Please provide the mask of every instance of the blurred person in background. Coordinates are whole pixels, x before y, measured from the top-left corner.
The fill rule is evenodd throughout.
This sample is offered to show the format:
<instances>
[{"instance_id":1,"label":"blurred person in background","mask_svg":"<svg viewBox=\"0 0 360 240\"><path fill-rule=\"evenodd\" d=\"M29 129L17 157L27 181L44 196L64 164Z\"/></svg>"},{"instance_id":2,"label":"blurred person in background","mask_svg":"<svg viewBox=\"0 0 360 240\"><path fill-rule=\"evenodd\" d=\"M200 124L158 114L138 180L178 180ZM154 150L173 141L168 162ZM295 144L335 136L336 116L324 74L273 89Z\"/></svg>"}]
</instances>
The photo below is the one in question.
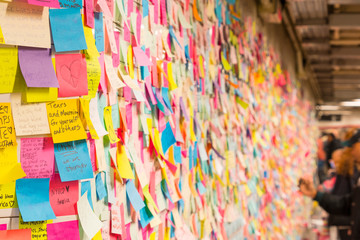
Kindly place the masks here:
<instances>
[{"instance_id":1,"label":"blurred person in background","mask_svg":"<svg viewBox=\"0 0 360 240\"><path fill-rule=\"evenodd\" d=\"M329 213L333 214L350 216L350 222L351 230L348 231L349 239L354 240L360 240L360 187L359 174L354 174L352 179L354 184L351 193L342 195L336 195L316 190L311 176L304 176L300 179L299 184L300 191L306 196L310 197L318 202L321 207ZM345 151L349 151L356 167L357 172L359 172L360 166L360 131L358 130L347 142Z\"/></svg>"},{"instance_id":2,"label":"blurred person in background","mask_svg":"<svg viewBox=\"0 0 360 240\"><path fill-rule=\"evenodd\" d=\"M341 148L342 146L340 140L336 138L334 134L333 133L329 133L327 136L327 141L325 146L326 158L326 164L328 168L328 169L332 168L331 164L330 163L332 156L333 152L336 150Z\"/></svg>"},{"instance_id":3,"label":"blurred person in background","mask_svg":"<svg viewBox=\"0 0 360 240\"><path fill-rule=\"evenodd\" d=\"M327 178L327 166L325 165L326 159L326 154L324 150L324 143L323 138L324 134L323 132L322 136L317 139L317 148L318 146L317 153L317 172L319 179L320 183L323 183Z\"/></svg>"}]
</instances>

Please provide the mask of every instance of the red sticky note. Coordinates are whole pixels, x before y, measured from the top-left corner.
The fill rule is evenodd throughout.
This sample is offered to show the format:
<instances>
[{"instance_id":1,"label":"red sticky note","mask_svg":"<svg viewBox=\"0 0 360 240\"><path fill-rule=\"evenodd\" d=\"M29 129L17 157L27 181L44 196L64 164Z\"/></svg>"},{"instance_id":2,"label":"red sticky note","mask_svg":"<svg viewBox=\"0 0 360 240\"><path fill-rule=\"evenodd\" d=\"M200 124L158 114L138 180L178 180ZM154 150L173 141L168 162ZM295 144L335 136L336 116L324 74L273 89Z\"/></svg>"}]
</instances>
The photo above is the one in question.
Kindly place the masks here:
<instances>
[{"instance_id":1,"label":"red sticky note","mask_svg":"<svg viewBox=\"0 0 360 240\"><path fill-rule=\"evenodd\" d=\"M75 220L74 221L70 221L62 222L57 223L47 224L47 239L50 240L60 240L67 239L78 240L80 239L78 222L79 221Z\"/></svg>"},{"instance_id":2,"label":"red sticky note","mask_svg":"<svg viewBox=\"0 0 360 240\"><path fill-rule=\"evenodd\" d=\"M61 182L59 174L55 174L53 179L51 179L50 184L50 188L49 192L50 202L52 208L56 216L77 215L76 208L76 204L79 198L78 194L79 188L78 181Z\"/></svg>"},{"instance_id":3,"label":"red sticky note","mask_svg":"<svg viewBox=\"0 0 360 240\"><path fill-rule=\"evenodd\" d=\"M86 62L84 58L83 58L81 54L56 54L55 57L56 67L56 71L59 83L59 90L58 97L70 97L86 95L88 94L88 88L87 73Z\"/></svg>"},{"instance_id":4,"label":"red sticky note","mask_svg":"<svg viewBox=\"0 0 360 240\"><path fill-rule=\"evenodd\" d=\"M31 240L31 229L19 229L17 230L8 230L0 231L0 239L9 240Z\"/></svg>"},{"instance_id":5,"label":"red sticky note","mask_svg":"<svg viewBox=\"0 0 360 240\"><path fill-rule=\"evenodd\" d=\"M55 8L60 8L60 5L58 0L28 0L28 3L34 5L50 7Z\"/></svg>"}]
</instances>

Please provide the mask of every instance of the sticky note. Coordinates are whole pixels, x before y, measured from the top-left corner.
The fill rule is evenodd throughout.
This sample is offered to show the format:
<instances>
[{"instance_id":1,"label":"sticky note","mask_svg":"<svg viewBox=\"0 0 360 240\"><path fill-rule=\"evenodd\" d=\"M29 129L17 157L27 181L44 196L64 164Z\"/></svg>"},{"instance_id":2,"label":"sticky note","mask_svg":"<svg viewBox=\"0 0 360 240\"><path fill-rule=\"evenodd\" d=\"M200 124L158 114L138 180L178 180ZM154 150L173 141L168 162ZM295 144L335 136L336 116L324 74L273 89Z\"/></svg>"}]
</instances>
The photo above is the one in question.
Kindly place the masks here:
<instances>
[{"instance_id":1,"label":"sticky note","mask_svg":"<svg viewBox=\"0 0 360 240\"><path fill-rule=\"evenodd\" d=\"M104 50L104 39L103 22L103 13L101 12L96 12L94 13L95 19L95 41L97 49L99 52L103 52Z\"/></svg>"},{"instance_id":2,"label":"sticky note","mask_svg":"<svg viewBox=\"0 0 360 240\"><path fill-rule=\"evenodd\" d=\"M87 95L88 93L87 67L86 61L81 54L56 54L55 56L56 68L56 72L59 83L59 90L58 97L67 97Z\"/></svg>"},{"instance_id":3,"label":"sticky note","mask_svg":"<svg viewBox=\"0 0 360 240\"><path fill-rule=\"evenodd\" d=\"M133 52L132 47L130 44L128 47L127 53L127 57L128 69L129 75L133 80L134 78L134 73L133 56Z\"/></svg>"},{"instance_id":4,"label":"sticky note","mask_svg":"<svg viewBox=\"0 0 360 240\"><path fill-rule=\"evenodd\" d=\"M84 1L85 7L84 5L85 13L85 22L88 27L93 28L94 28L94 1L90 0L86 0Z\"/></svg>"},{"instance_id":5,"label":"sticky note","mask_svg":"<svg viewBox=\"0 0 360 240\"><path fill-rule=\"evenodd\" d=\"M0 148L0 160L1 158L0 167L1 165L0 172L0 184L4 184L9 183L25 176L27 176L26 175L22 169L20 163L18 163L17 156L17 146L12 146L10 147L4 148Z\"/></svg>"},{"instance_id":6,"label":"sticky note","mask_svg":"<svg viewBox=\"0 0 360 240\"><path fill-rule=\"evenodd\" d=\"M50 128L54 143L66 142L69 141L82 139L86 139L87 137L86 133L82 124L79 118L78 105L78 99L68 99L66 100L61 100L53 102L47 103L46 107Z\"/></svg>"},{"instance_id":7,"label":"sticky note","mask_svg":"<svg viewBox=\"0 0 360 240\"><path fill-rule=\"evenodd\" d=\"M26 89L25 90L25 97L24 101L28 103L33 103L44 102L55 101L57 100L58 92L58 88L28 88Z\"/></svg>"},{"instance_id":8,"label":"sticky note","mask_svg":"<svg viewBox=\"0 0 360 240\"><path fill-rule=\"evenodd\" d=\"M2 46L1 44L0 49L0 84L1 88L0 89L0 93L8 93L12 92L14 87L18 61L18 49L17 47L7 46Z\"/></svg>"},{"instance_id":9,"label":"sticky note","mask_svg":"<svg viewBox=\"0 0 360 240\"><path fill-rule=\"evenodd\" d=\"M154 217L147 206L146 206L141 209L140 210L140 223L142 227L142 228L146 228L146 227L151 221Z\"/></svg>"},{"instance_id":10,"label":"sticky note","mask_svg":"<svg viewBox=\"0 0 360 240\"><path fill-rule=\"evenodd\" d=\"M107 55L104 55L105 65L106 72L106 76L107 76L111 86L114 90L116 90L125 86L126 86L120 79L118 76L117 72L118 71L114 69L111 56Z\"/></svg>"},{"instance_id":11,"label":"sticky note","mask_svg":"<svg viewBox=\"0 0 360 240\"><path fill-rule=\"evenodd\" d=\"M69 9L49 9L52 38L54 42L56 52L62 52L69 51L82 50L87 49L86 41L85 40L83 27L80 10L79 8L73 8Z\"/></svg>"},{"instance_id":12,"label":"sticky note","mask_svg":"<svg viewBox=\"0 0 360 240\"><path fill-rule=\"evenodd\" d=\"M17 229L15 230L6 230L0 231L0 239L13 240L31 240L31 229Z\"/></svg>"},{"instance_id":13,"label":"sticky note","mask_svg":"<svg viewBox=\"0 0 360 240\"><path fill-rule=\"evenodd\" d=\"M175 163L180 163L180 164L182 163L181 152L181 147L177 146L174 146L174 157Z\"/></svg>"},{"instance_id":14,"label":"sticky note","mask_svg":"<svg viewBox=\"0 0 360 240\"><path fill-rule=\"evenodd\" d=\"M137 212L144 207L145 207L145 205L138 192L134 184L133 180L128 180L126 184L126 190L127 196L129 199L133 207Z\"/></svg>"},{"instance_id":15,"label":"sticky note","mask_svg":"<svg viewBox=\"0 0 360 240\"><path fill-rule=\"evenodd\" d=\"M91 99L89 105L90 118L96 132L99 137L101 137L107 134L108 134L103 125L101 122L98 110L98 101L96 96L95 98Z\"/></svg>"},{"instance_id":16,"label":"sticky note","mask_svg":"<svg viewBox=\"0 0 360 240\"><path fill-rule=\"evenodd\" d=\"M108 134L111 143L115 143L119 141L118 137L117 136L113 125L112 116L112 107L110 106L104 108L104 119L106 128L109 133L109 136Z\"/></svg>"},{"instance_id":17,"label":"sticky note","mask_svg":"<svg viewBox=\"0 0 360 240\"><path fill-rule=\"evenodd\" d=\"M62 182L93 178L92 166L87 145L86 140L79 140L77 141L72 141L63 143L59 143L55 144L55 156L56 162L60 175Z\"/></svg>"},{"instance_id":18,"label":"sticky note","mask_svg":"<svg viewBox=\"0 0 360 240\"><path fill-rule=\"evenodd\" d=\"M0 224L0 231L5 230L7 230L7 224Z\"/></svg>"},{"instance_id":19,"label":"sticky note","mask_svg":"<svg viewBox=\"0 0 360 240\"><path fill-rule=\"evenodd\" d=\"M92 210L90 205L87 199L87 194L83 194L85 195L82 195L77 203L77 208L80 221L82 229L83 229L86 235L90 239L96 235L96 233L100 231L102 226L102 223Z\"/></svg>"},{"instance_id":20,"label":"sticky note","mask_svg":"<svg viewBox=\"0 0 360 240\"><path fill-rule=\"evenodd\" d=\"M100 200L104 198L106 195L107 197L106 188L105 190L104 180L102 179L101 172L96 175L95 184L96 182L96 187L97 199Z\"/></svg>"},{"instance_id":21,"label":"sticky note","mask_svg":"<svg viewBox=\"0 0 360 240\"><path fill-rule=\"evenodd\" d=\"M113 203L111 206L111 231L114 235L115 234L121 235L122 233L122 224L125 225L125 223L122 223L121 220L121 211L120 209L121 205L119 200L117 200L114 205Z\"/></svg>"},{"instance_id":22,"label":"sticky note","mask_svg":"<svg viewBox=\"0 0 360 240\"><path fill-rule=\"evenodd\" d=\"M55 161L54 154L54 145L51 138L21 138L20 155L20 161L23 169L26 174L26 178L52 178L54 170L54 165Z\"/></svg>"},{"instance_id":23,"label":"sticky note","mask_svg":"<svg viewBox=\"0 0 360 240\"><path fill-rule=\"evenodd\" d=\"M6 44L24 46L44 48L51 48L51 41L49 23L49 13L48 8L28 4L27 1L18 1L14 2L2 2L0 5L0 15L1 29L5 39Z\"/></svg>"},{"instance_id":24,"label":"sticky note","mask_svg":"<svg viewBox=\"0 0 360 240\"><path fill-rule=\"evenodd\" d=\"M0 103L0 148L4 148L12 146L16 146L16 140L15 129L11 112L11 107L10 103Z\"/></svg>"},{"instance_id":25,"label":"sticky note","mask_svg":"<svg viewBox=\"0 0 360 240\"><path fill-rule=\"evenodd\" d=\"M50 240L63 240L67 239L76 240L80 240L79 231L78 220L74 220L72 221L60 222L56 223L52 223L47 225L47 239Z\"/></svg>"},{"instance_id":26,"label":"sticky note","mask_svg":"<svg viewBox=\"0 0 360 240\"><path fill-rule=\"evenodd\" d=\"M60 7L63 8L80 8L81 10L82 6L82 1L80 0L59 0Z\"/></svg>"},{"instance_id":27,"label":"sticky note","mask_svg":"<svg viewBox=\"0 0 360 240\"><path fill-rule=\"evenodd\" d=\"M21 215L19 215L19 229L31 229L31 237L32 239L41 240L47 240L47 224L48 222L52 222L52 220L46 221L25 222L24 222Z\"/></svg>"},{"instance_id":28,"label":"sticky note","mask_svg":"<svg viewBox=\"0 0 360 240\"><path fill-rule=\"evenodd\" d=\"M15 186L16 181L11 182L6 184L0 184L0 209L18 208L15 191L16 191ZM7 229L2 229L5 230Z\"/></svg>"},{"instance_id":29,"label":"sticky note","mask_svg":"<svg viewBox=\"0 0 360 240\"><path fill-rule=\"evenodd\" d=\"M46 105L45 103L23 104L22 102L21 93L13 93L10 98L11 100L12 111L16 134L18 136L25 136L41 134L50 134L50 130L47 118Z\"/></svg>"},{"instance_id":30,"label":"sticky note","mask_svg":"<svg viewBox=\"0 0 360 240\"><path fill-rule=\"evenodd\" d=\"M86 193L88 201L92 209L94 209L93 204L91 189L91 182L89 181L82 181L81 184L81 195L85 195Z\"/></svg>"},{"instance_id":31,"label":"sticky note","mask_svg":"<svg viewBox=\"0 0 360 240\"><path fill-rule=\"evenodd\" d=\"M166 123L166 127L165 129L162 133L161 137L161 141L163 152L166 153L169 147L177 142L176 141L176 140L172 130L169 122Z\"/></svg>"},{"instance_id":32,"label":"sticky note","mask_svg":"<svg viewBox=\"0 0 360 240\"><path fill-rule=\"evenodd\" d=\"M22 217L25 222L32 221L42 221L56 218L49 201L49 178L44 178L40 179L18 179L16 182L16 194L20 212Z\"/></svg>"},{"instance_id":33,"label":"sticky note","mask_svg":"<svg viewBox=\"0 0 360 240\"><path fill-rule=\"evenodd\" d=\"M125 151L125 147L124 145L120 145L117 152L117 164L120 175L123 178L129 179L133 179L135 178L128 158Z\"/></svg>"},{"instance_id":34,"label":"sticky note","mask_svg":"<svg viewBox=\"0 0 360 240\"><path fill-rule=\"evenodd\" d=\"M141 48L142 47L134 47L133 50L137 64L140 66L149 66L153 65L150 59Z\"/></svg>"},{"instance_id":35,"label":"sticky note","mask_svg":"<svg viewBox=\"0 0 360 240\"><path fill-rule=\"evenodd\" d=\"M77 215L76 207L76 203L79 198L79 185L78 181L74 181L62 182L60 178L59 174L55 174L53 178L51 179L50 184L50 189L49 193L50 203L53 210L56 216Z\"/></svg>"},{"instance_id":36,"label":"sticky note","mask_svg":"<svg viewBox=\"0 0 360 240\"><path fill-rule=\"evenodd\" d=\"M59 83L58 83L53 65L51 59L51 54L50 49L34 48L18 46L18 57L21 70L25 80L28 87L59 87Z\"/></svg>"}]
</instances>

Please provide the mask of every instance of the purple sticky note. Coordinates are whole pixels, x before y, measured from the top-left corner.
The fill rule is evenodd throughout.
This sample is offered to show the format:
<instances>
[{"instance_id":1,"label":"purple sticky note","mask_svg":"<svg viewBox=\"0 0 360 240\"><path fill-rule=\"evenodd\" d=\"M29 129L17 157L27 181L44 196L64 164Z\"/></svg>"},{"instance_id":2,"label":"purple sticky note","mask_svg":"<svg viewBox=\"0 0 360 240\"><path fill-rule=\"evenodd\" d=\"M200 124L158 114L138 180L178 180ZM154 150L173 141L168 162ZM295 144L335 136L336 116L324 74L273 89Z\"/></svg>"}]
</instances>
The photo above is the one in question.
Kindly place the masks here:
<instances>
[{"instance_id":1,"label":"purple sticky note","mask_svg":"<svg viewBox=\"0 0 360 240\"><path fill-rule=\"evenodd\" d=\"M50 49L46 49L18 46L18 53L20 68L25 80L28 87L39 87L43 88L54 87L58 88L59 84L55 72L54 67L52 63Z\"/></svg>"}]
</instances>

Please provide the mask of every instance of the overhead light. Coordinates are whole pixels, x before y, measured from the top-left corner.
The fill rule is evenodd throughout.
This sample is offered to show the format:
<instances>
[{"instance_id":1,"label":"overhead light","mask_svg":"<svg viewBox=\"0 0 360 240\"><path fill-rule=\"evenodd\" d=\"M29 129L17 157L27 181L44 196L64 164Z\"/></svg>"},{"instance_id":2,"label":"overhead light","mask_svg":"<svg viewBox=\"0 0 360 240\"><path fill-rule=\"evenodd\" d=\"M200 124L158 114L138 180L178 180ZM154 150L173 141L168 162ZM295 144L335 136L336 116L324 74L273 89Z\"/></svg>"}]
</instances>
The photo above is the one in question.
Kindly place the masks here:
<instances>
[{"instance_id":1,"label":"overhead light","mask_svg":"<svg viewBox=\"0 0 360 240\"><path fill-rule=\"evenodd\" d=\"M318 106L319 111L320 110L327 111L332 111L339 110L340 108L339 106L335 105L322 105Z\"/></svg>"},{"instance_id":2,"label":"overhead light","mask_svg":"<svg viewBox=\"0 0 360 240\"><path fill-rule=\"evenodd\" d=\"M360 107L360 101L347 101L339 103L343 106L350 107Z\"/></svg>"}]
</instances>

